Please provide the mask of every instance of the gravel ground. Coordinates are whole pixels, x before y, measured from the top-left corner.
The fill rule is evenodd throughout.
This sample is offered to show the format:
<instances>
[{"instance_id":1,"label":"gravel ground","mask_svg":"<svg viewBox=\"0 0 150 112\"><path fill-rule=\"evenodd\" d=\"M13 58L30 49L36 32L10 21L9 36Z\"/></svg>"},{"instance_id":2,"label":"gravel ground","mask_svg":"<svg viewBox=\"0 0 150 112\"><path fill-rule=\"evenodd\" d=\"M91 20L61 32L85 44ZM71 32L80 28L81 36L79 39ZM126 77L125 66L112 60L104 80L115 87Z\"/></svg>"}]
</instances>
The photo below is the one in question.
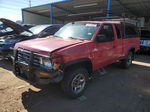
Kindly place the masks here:
<instances>
[{"instance_id":1,"label":"gravel ground","mask_svg":"<svg viewBox=\"0 0 150 112\"><path fill-rule=\"evenodd\" d=\"M85 90L85 95L75 100L70 99L65 96L61 90L59 84L52 84L44 86L38 88L34 87L26 82L19 79L15 77L12 71L12 65L10 61L6 60L1 60L0 63L0 112L68 112L125 112L150 112L150 56L142 55L138 55L130 69L126 70L120 68L118 63L110 65L105 68L108 73L103 76L99 75L101 74L96 73L93 78L90 82L86 91Z\"/></svg>"}]
</instances>

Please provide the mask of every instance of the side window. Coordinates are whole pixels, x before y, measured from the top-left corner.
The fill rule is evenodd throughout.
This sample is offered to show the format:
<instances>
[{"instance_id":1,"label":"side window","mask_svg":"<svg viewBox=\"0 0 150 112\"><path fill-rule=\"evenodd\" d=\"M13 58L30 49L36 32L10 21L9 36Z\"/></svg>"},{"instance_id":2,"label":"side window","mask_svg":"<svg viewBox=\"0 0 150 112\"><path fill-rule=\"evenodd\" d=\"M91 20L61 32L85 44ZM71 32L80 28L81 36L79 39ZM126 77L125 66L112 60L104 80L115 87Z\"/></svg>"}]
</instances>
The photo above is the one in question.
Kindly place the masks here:
<instances>
[{"instance_id":1,"label":"side window","mask_svg":"<svg viewBox=\"0 0 150 112\"><path fill-rule=\"evenodd\" d=\"M125 27L125 31L126 37L130 38L135 37L138 35L138 32L137 32L135 27L131 26L126 25L128 26Z\"/></svg>"},{"instance_id":2,"label":"side window","mask_svg":"<svg viewBox=\"0 0 150 112\"><path fill-rule=\"evenodd\" d=\"M97 38L104 38L99 40L101 40L101 42L107 42L115 40L114 39L114 33L112 25L108 24L104 24L102 27L102 28L99 33Z\"/></svg>"},{"instance_id":3,"label":"side window","mask_svg":"<svg viewBox=\"0 0 150 112\"><path fill-rule=\"evenodd\" d=\"M121 32L118 25L116 23L115 25L117 36L117 38L120 39L121 37Z\"/></svg>"}]
</instances>

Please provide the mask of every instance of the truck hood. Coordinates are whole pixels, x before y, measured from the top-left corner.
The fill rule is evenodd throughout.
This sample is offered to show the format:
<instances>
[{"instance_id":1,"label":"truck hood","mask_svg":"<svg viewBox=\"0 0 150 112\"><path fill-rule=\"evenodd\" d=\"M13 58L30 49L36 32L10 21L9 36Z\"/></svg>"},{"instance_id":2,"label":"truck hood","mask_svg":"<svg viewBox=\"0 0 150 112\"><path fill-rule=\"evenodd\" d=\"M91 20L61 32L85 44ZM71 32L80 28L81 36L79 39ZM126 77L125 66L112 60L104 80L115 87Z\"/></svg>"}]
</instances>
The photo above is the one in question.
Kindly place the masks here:
<instances>
[{"instance_id":1,"label":"truck hood","mask_svg":"<svg viewBox=\"0 0 150 112\"><path fill-rule=\"evenodd\" d=\"M14 22L7 19L1 18L0 17L0 21L4 24L10 27L14 30L20 33L24 31L26 31L32 33L32 32L27 29L26 29L20 25Z\"/></svg>"},{"instance_id":2,"label":"truck hood","mask_svg":"<svg viewBox=\"0 0 150 112\"><path fill-rule=\"evenodd\" d=\"M37 52L47 54L47 53L51 53L64 48L77 44L84 42L82 40L66 39L54 37L46 37L48 38L43 38L35 39L27 41L20 42L16 44L15 48L21 48Z\"/></svg>"}]
</instances>

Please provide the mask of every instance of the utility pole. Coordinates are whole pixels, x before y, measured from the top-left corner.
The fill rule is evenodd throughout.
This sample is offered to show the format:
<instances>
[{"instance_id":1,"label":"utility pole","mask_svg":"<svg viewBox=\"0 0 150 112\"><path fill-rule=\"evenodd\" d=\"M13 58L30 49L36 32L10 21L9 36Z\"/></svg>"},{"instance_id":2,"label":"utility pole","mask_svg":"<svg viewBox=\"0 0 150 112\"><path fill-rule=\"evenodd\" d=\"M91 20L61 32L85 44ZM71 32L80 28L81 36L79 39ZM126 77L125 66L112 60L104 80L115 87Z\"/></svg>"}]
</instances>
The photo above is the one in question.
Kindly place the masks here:
<instances>
[{"instance_id":1,"label":"utility pole","mask_svg":"<svg viewBox=\"0 0 150 112\"><path fill-rule=\"evenodd\" d=\"M106 17L110 17L111 4L111 0L107 0L107 12Z\"/></svg>"},{"instance_id":2,"label":"utility pole","mask_svg":"<svg viewBox=\"0 0 150 112\"><path fill-rule=\"evenodd\" d=\"M31 7L31 0L29 0L29 7Z\"/></svg>"},{"instance_id":3,"label":"utility pole","mask_svg":"<svg viewBox=\"0 0 150 112\"><path fill-rule=\"evenodd\" d=\"M50 7L50 24L53 24L53 8L51 4Z\"/></svg>"}]
</instances>

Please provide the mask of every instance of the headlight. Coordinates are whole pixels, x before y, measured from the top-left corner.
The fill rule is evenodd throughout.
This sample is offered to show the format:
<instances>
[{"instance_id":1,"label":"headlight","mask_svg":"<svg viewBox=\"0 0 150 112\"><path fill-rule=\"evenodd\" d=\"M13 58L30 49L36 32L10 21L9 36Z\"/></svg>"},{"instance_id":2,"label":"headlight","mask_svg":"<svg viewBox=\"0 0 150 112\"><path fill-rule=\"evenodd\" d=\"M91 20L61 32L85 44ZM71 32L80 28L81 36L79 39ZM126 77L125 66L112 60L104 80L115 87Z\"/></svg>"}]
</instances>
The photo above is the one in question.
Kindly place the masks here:
<instances>
[{"instance_id":1,"label":"headlight","mask_svg":"<svg viewBox=\"0 0 150 112\"><path fill-rule=\"evenodd\" d=\"M59 63L52 63L49 58L42 58L41 56L40 61L41 66L43 66L43 67L51 69L51 68L55 69L59 69L61 67Z\"/></svg>"},{"instance_id":2,"label":"headlight","mask_svg":"<svg viewBox=\"0 0 150 112\"><path fill-rule=\"evenodd\" d=\"M42 58L41 56L40 60L40 64L45 67L48 68L52 68L52 63L49 58Z\"/></svg>"}]
</instances>

